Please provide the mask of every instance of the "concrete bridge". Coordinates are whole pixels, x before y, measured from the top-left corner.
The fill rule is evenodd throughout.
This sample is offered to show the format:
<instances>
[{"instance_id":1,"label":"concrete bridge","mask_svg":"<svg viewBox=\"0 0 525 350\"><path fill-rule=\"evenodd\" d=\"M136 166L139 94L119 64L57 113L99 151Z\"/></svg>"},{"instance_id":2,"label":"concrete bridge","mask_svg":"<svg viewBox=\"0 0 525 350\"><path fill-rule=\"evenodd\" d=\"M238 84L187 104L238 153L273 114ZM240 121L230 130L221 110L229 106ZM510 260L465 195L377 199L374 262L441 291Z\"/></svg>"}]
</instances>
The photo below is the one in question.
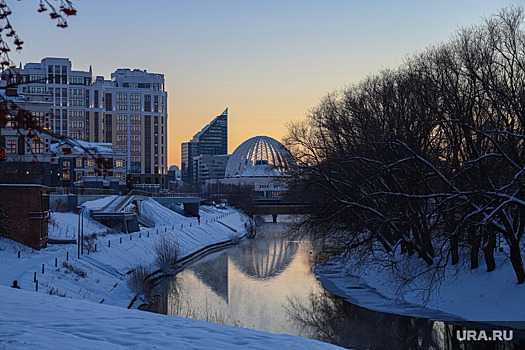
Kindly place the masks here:
<instances>
[{"instance_id":1,"label":"concrete bridge","mask_svg":"<svg viewBox=\"0 0 525 350\"><path fill-rule=\"evenodd\" d=\"M251 216L259 214L260 215L272 215L273 222L277 222L278 215L303 214L307 214L312 212L312 205L307 203L297 203L277 201L254 201L256 202L243 206L243 210L249 215Z\"/></svg>"}]
</instances>

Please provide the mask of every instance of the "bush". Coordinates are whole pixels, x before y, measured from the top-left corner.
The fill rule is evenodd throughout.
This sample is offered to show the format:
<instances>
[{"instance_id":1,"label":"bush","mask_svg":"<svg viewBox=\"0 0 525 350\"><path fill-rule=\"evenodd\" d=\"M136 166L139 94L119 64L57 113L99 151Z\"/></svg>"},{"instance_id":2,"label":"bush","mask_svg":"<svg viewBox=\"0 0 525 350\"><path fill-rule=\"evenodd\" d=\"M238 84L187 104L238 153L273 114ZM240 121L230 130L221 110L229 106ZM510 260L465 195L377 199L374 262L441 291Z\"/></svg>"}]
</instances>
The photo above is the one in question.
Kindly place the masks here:
<instances>
[{"instance_id":1,"label":"bush","mask_svg":"<svg viewBox=\"0 0 525 350\"><path fill-rule=\"evenodd\" d=\"M95 232L88 234L84 234L83 247L89 252L87 253L91 253L95 251L96 244L99 237L104 237L114 232L110 229L107 230L99 232Z\"/></svg>"},{"instance_id":2,"label":"bush","mask_svg":"<svg viewBox=\"0 0 525 350\"><path fill-rule=\"evenodd\" d=\"M127 281L127 287L137 295L148 295L151 291L152 287L152 283L148 280L148 276L150 273L149 267L141 265L139 265L130 271Z\"/></svg>"},{"instance_id":3,"label":"bush","mask_svg":"<svg viewBox=\"0 0 525 350\"><path fill-rule=\"evenodd\" d=\"M160 268L163 272L168 273L173 271L173 267L177 262L180 257L180 249L178 243L171 239L163 235L157 243L156 241L155 248L156 257L155 262Z\"/></svg>"},{"instance_id":4,"label":"bush","mask_svg":"<svg viewBox=\"0 0 525 350\"><path fill-rule=\"evenodd\" d=\"M98 233L91 233L89 234L84 234L83 239L83 247L90 253L95 251L95 247L98 237Z\"/></svg>"},{"instance_id":5,"label":"bush","mask_svg":"<svg viewBox=\"0 0 525 350\"><path fill-rule=\"evenodd\" d=\"M51 295L55 295L61 297L68 297L67 294L67 292L60 292L57 288L51 287L53 288L47 289L47 293Z\"/></svg>"},{"instance_id":6,"label":"bush","mask_svg":"<svg viewBox=\"0 0 525 350\"><path fill-rule=\"evenodd\" d=\"M69 271L74 273L80 277L84 278L87 276L87 272L83 269L72 264L68 262L64 262L63 261L62 266L67 269L66 274L68 270Z\"/></svg>"}]
</instances>

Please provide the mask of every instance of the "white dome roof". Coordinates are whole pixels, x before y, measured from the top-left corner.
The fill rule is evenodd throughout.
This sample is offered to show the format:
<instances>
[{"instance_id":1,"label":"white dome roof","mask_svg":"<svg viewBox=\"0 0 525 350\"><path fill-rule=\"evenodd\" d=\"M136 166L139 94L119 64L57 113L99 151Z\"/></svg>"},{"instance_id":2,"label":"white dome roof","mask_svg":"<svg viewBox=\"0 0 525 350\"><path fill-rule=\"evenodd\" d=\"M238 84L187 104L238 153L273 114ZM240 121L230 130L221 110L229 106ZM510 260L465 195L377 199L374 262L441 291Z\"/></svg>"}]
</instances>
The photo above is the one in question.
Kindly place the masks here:
<instances>
[{"instance_id":1,"label":"white dome roof","mask_svg":"<svg viewBox=\"0 0 525 350\"><path fill-rule=\"evenodd\" d=\"M226 166L225 175L226 178L246 177L276 177L284 175L294 161L289 151L279 142L271 137L263 136L257 136L247 140L237 147L231 156Z\"/></svg>"}]
</instances>

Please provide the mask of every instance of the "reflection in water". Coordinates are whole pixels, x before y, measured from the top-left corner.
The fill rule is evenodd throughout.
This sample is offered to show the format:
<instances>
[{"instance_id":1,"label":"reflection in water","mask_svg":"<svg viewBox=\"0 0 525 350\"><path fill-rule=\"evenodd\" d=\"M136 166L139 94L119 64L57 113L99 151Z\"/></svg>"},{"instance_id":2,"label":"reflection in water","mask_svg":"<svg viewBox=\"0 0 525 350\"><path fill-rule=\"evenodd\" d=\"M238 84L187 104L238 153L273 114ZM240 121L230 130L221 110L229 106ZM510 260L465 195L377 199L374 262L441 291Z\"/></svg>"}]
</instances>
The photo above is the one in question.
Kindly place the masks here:
<instances>
[{"instance_id":1,"label":"reflection in water","mask_svg":"<svg viewBox=\"0 0 525 350\"><path fill-rule=\"evenodd\" d=\"M228 301L228 254L222 254L211 260L207 260L193 266L192 269L196 276L204 283L208 286L227 303Z\"/></svg>"},{"instance_id":2,"label":"reflection in water","mask_svg":"<svg viewBox=\"0 0 525 350\"><path fill-rule=\"evenodd\" d=\"M342 346L360 349L436 349L441 348L438 344L443 334L441 330L443 323L428 320L374 312L358 307L347 302L343 299L326 292L316 293L310 292L306 301L298 297L290 298L284 306L292 320L296 321L301 330L311 337L322 341L334 343Z\"/></svg>"},{"instance_id":3,"label":"reflection in water","mask_svg":"<svg viewBox=\"0 0 525 350\"><path fill-rule=\"evenodd\" d=\"M422 350L438 349L451 350L459 349L468 350L487 349L508 350L525 348L522 332L514 331L514 341L458 341L457 333L465 331L465 327L470 330L483 329L490 335L490 329L502 329L502 327L476 324L460 325L420 318L377 312L360 307L347 302L342 298L325 291L320 293L310 292L307 300L297 297L290 298L284 306L292 320L296 321L301 330L309 337L347 347L358 349L399 349Z\"/></svg>"},{"instance_id":4,"label":"reflection in water","mask_svg":"<svg viewBox=\"0 0 525 350\"><path fill-rule=\"evenodd\" d=\"M250 243L239 247L239 253L230 256L235 265L247 275L257 279L266 279L275 277L285 270L292 261L298 250L298 242L289 242L281 240L275 240L257 239Z\"/></svg>"},{"instance_id":5,"label":"reflection in water","mask_svg":"<svg viewBox=\"0 0 525 350\"><path fill-rule=\"evenodd\" d=\"M458 342L455 336L458 327L442 322L371 311L354 305L324 290L312 272L311 245L307 242L288 242L281 240L287 225L281 224L264 224L256 238L238 246L209 256L182 271L176 278L164 280L155 291L156 295L154 307L152 311L272 332L293 334L313 338L343 346L360 349L519 349L524 343L518 340L513 343L485 342Z\"/></svg>"}]
</instances>

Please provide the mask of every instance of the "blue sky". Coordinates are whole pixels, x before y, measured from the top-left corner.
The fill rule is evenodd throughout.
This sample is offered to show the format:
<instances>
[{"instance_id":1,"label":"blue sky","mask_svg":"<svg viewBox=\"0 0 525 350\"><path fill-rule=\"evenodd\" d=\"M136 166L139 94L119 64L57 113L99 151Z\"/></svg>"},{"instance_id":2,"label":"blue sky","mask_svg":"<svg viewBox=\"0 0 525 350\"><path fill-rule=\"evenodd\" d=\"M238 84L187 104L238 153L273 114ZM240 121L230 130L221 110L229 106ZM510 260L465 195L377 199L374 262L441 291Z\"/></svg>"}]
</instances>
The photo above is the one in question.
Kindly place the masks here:
<instances>
[{"instance_id":1,"label":"blue sky","mask_svg":"<svg viewBox=\"0 0 525 350\"><path fill-rule=\"evenodd\" d=\"M94 74L107 77L117 68L138 68L165 75L169 99L169 164L179 164L180 143L187 140L211 119L229 106L230 118L230 153L245 139L257 135L267 135L280 140L286 131L285 122L300 119L328 93L353 83L384 68L395 67L407 56L430 45L445 41L460 28L481 23L482 18L510 5L520 5L523 1L477 0L406 1L338 0L189 0L185 1L173 0L84 0L74 1L79 14L69 20L70 27L64 30L56 28L46 15L37 13L38 2L31 0L7 2L13 11L12 23L25 43L22 53L12 53L13 62L37 62L45 56L70 57L74 69L87 70L92 64Z\"/></svg>"}]
</instances>

